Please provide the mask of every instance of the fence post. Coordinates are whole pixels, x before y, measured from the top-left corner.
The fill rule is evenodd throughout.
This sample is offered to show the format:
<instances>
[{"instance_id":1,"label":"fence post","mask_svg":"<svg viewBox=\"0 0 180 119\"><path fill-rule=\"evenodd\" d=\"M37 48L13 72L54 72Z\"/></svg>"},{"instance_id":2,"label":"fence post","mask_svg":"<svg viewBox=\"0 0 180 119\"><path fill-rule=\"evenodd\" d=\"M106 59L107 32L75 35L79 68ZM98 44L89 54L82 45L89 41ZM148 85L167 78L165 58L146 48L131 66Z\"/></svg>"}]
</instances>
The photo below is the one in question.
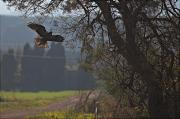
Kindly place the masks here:
<instances>
[{"instance_id":1,"label":"fence post","mask_svg":"<svg viewBox=\"0 0 180 119\"><path fill-rule=\"evenodd\" d=\"M94 116L95 114L95 119L98 119L99 107L99 102L98 101L94 101L95 109Z\"/></svg>"}]
</instances>

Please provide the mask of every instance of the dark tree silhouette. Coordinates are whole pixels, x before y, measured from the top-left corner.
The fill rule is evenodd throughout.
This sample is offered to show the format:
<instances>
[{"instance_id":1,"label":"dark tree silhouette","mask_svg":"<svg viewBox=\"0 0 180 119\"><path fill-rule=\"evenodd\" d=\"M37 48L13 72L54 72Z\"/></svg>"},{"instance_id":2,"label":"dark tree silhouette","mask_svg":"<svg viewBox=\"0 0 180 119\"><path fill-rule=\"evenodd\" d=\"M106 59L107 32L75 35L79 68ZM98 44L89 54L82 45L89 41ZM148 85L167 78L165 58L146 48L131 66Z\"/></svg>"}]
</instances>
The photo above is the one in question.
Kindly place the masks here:
<instances>
[{"instance_id":1,"label":"dark tree silhouette","mask_svg":"<svg viewBox=\"0 0 180 119\"><path fill-rule=\"evenodd\" d=\"M14 51L13 49L9 49L8 52L9 53L4 54L2 58L2 62L1 73L1 79L2 77L1 82L2 83L1 86L2 90L12 90L14 88L15 82L14 84L15 80L15 75L17 66L17 62L14 56Z\"/></svg>"},{"instance_id":2,"label":"dark tree silhouette","mask_svg":"<svg viewBox=\"0 0 180 119\"><path fill-rule=\"evenodd\" d=\"M2 88L2 53L0 48L0 91Z\"/></svg>"},{"instance_id":3,"label":"dark tree silhouette","mask_svg":"<svg viewBox=\"0 0 180 119\"><path fill-rule=\"evenodd\" d=\"M32 48L28 43L24 47L23 55L21 60L22 68L22 77L21 84L19 87L19 89L27 91L39 91L43 90L50 91L55 91L68 89L89 89L95 87L95 84L92 76L89 74L83 71L83 69L80 69L76 71L66 71L65 68L65 54L64 47L60 44L56 43L52 43L50 49L45 52L45 50L41 48L35 48L37 47Z\"/></svg>"},{"instance_id":4,"label":"dark tree silhouette","mask_svg":"<svg viewBox=\"0 0 180 119\"><path fill-rule=\"evenodd\" d=\"M22 77L22 90L26 90L30 89L32 85L33 85L31 81L32 81L31 78L34 78L31 73L31 71L35 70L34 69L34 65L35 65L37 64L32 64L33 59L31 59L33 58L28 56L32 56L33 49L31 47L28 43L26 43L23 50L23 55L21 61L22 71L22 75L21 73Z\"/></svg>"},{"instance_id":5,"label":"dark tree silhouette","mask_svg":"<svg viewBox=\"0 0 180 119\"><path fill-rule=\"evenodd\" d=\"M61 90L65 88L64 82L65 83L64 73L65 63L65 53L64 48L61 44L57 44L53 43L52 42L51 47L47 52L46 56L50 57L46 59L46 63L45 66L46 66L44 71L46 72L43 79L45 80L45 83L44 83L49 89L60 90ZM49 83L51 83L54 85L49 85Z\"/></svg>"},{"instance_id":6,"label":"dark tree silhouette","mask_svg":"<svg viewBox=\"0 0 180 119\"><path fill-rule=\"evenodd\" d=\"M23 81L22 89L25 90L35 91L40 89L40 87L39 87L41 83L42 80L43 82L42 78L44 66L43 61L44 49L38 48L34 47L36 48L30 48L32 47L28 44L27 43L24 47L24 49L22 59L22 83Z\"/></svg>"}]
</instances>

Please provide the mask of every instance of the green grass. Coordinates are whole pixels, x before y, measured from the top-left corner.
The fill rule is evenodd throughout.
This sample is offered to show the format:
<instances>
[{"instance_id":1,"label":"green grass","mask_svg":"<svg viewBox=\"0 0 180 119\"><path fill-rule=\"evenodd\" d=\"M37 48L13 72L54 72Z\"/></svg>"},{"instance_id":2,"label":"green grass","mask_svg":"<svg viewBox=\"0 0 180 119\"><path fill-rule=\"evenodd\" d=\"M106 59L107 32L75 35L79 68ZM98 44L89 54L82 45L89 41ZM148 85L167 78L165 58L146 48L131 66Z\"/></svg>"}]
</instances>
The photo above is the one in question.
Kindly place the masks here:
<instances>
[{"instance_id":1,"label":"green grass","mask_svg":"<svg viewBox=\"0 0 180 119\"><path fill-rule=\"evenodd\" d=\"M54 102L63 100L68 98L79 94L78 91L69 91L51 92L7 92L1 91L0 93L0 97L3 101L0 104L0 112L10 110L24 109L28 109L34 107L40 106L44 106Z\"/></svg>"},{"instance_id":2,"label":"green grass","mask_svg":"<svg viewBox=\"0 0 180 119\"><path fill-rule=\"evenodd\" d=\"M89 114L72 111L68 110L66 111L60 111L48 112L44 112L36 115L32 117L28 117L25 119L94 119L94 115L90 113Z\"/></svg>"}]
</instances>

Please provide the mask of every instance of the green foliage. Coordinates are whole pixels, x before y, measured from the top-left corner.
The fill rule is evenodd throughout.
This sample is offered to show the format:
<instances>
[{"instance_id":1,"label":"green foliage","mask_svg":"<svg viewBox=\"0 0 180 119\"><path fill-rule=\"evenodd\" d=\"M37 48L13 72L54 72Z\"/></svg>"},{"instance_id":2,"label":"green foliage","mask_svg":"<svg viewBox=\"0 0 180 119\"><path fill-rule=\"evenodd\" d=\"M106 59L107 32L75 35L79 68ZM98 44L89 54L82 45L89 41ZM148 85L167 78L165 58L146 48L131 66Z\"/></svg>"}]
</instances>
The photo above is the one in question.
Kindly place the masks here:
<instances>
[{"instance_id":1,"label":"green foliage","mask_svg":"<svg viewBox=\"0 0 180 119\"><path fill-rule=\"evenodd\" d=\"M1 93L0 91L0 96L4 97L5 98L12 99L10 98L22 99L27 100L25 99L30 99L34 100L32 99L43 98L50 99L56 97L64 97L71 96L78 93L77 91L68 91L52 92L44 92L46 91L40 92L10 92L2 91Z\"/></svg>"},{"instance_id":2,"label":"green foliage","mask_svg":"<svg viewBox=\"0 0 180 119\"><path fill-rule=\"evenodd\" d=\"M1 104L0 111L14 110L19 109L26 109L38 106L44 106L50 104L50 103L66 99L72 96L78 95L78 92L76 91L70 91L52 92L6 92L2 91L1 93L0 91L0 97L4 100Z\"/></svg>"},{"instance_id":3,"label":"green foliage","mask_svg":"<svg viewBox=\"0 0 180 119\"><path fill-rule=\"evenodd\" d=\"M75 112L70 110L66 111L62 111L48 112L41 113L36 115L36 116L32 117L28 117L25 119L94 119L94 118L93 114L88 114Z\"/></svg>"}]
</instances>

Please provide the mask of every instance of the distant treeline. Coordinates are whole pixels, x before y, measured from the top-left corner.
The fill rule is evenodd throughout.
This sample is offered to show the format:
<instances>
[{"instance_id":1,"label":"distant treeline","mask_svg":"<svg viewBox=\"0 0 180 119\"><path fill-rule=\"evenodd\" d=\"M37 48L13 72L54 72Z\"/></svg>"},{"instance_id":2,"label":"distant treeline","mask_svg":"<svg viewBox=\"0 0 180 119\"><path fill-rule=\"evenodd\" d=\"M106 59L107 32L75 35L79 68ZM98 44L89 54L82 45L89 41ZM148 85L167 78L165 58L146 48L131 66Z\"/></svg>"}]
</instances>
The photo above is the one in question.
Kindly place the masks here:
<instances>
[{"instance_id":1,"label":"distant treeline","mask_svg":"<svg viewBox=\"0 0 180 119\"><path fill-rule=\"evenodd\" d=\"M46 51L42 48L33 48L28 44L25 45L22 53L18 55L14 53L14 49L9 49L7 53L2 55L1 62L0 61L1 79L1 90L10 90L31 91L38 91L42 90L51 91L65 90L90 89L95 87L95 83L94 79L91 75L80 68L77 70L73 71L69 71L65 69L65 54L64 47L60 44L58 44L52 43L50 48Z\"/></svg>"}]
</instances>

